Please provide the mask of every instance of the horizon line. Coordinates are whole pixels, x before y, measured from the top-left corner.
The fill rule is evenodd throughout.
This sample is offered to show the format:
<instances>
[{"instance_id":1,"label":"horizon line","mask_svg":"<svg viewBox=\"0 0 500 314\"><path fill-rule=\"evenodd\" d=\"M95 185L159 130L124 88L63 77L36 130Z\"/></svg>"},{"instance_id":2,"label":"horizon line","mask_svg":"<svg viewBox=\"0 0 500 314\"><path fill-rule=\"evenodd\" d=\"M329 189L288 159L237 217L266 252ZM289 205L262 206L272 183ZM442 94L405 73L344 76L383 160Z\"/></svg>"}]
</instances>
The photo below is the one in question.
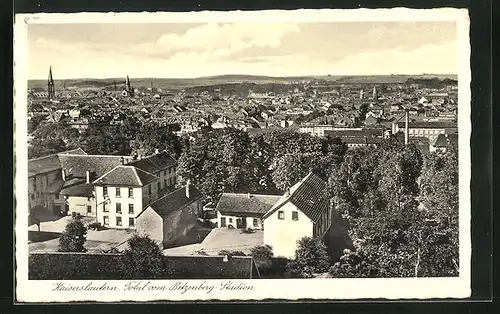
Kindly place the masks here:
<instances>
[{"instance_id":1,"label":"horizon line","mask_svg":"<svg viewBox=\"0 0 500 314\"><path fill-rule=\"evenodd\" d=\"M458 76L458 73L416 73L412 74L404 73L393 73L391 74L349 74L345 75L339 74L316 75L312 74L306 75L277 76L264 75L254 74L221 74L204 76L188 77L131 77L129 76L131 81L135 80L154 79L188 80L201 79L214 78L228 76L249 76L267 78L276 79L297 78L301 78L330 77L358 77L381 76ZM84 77L64 78L54 79L54 81L69 80L97 80L124 79L128 76L126 75L122 77L121 76L113 77L104 77L100 78L94 77ZM47 80L46 78L28 78L27 81L32 81Z\"/></svg>"}]
</instances>

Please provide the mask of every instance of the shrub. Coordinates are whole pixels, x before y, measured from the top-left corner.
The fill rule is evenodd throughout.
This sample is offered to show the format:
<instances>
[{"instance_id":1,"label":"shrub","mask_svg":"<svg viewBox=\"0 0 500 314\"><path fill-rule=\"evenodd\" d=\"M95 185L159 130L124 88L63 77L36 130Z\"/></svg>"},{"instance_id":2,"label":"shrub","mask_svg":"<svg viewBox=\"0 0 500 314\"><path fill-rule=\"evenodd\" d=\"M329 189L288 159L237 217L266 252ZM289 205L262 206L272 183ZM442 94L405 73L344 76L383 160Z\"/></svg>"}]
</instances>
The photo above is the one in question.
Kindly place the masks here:
<instances>
[{"instance_id":1,"label":"shrub","mask_svg":"<svg viewBox=\"0 0 500 314\"><path fill-rule=\"evenodd\" d=\"M160 248L152 239L147 236L140 236L136 234L128 240L128 247L124 252L123 264L122 265L124 275L128 278L134 279L155 278L159 278L166 273L165 272L164 257Z\"/></svg>"},{"instance_id":2,"label":"shrub","mask_svg":"<svg viewBox=\"0 0 500 314\"><path fill-rule=\"evenodd\" d=\"M304 237L298 241L298 247L295 253L295 261L291 262L287 266L287 273L294 276L297 275L297 271L300 271L300 277L308 278L313 277L313 274L327 272L330 264L330 259L327 253L326 247L320 238L316 238Z\"/></svg>"},{"instance_id":3,"label":"shrub","mask_svg":"<svg viewBox=\"0 0 500 314\"><path fill-rule=\"evenodd\" d=\"M271 246L267 245L263 245L265 246L257 246L251 249L251 256L253 257L255 264L259 270L262 276L263 275L267 275L272 267L272 260L273 254Z\"/></svg>"},{"instance_id":4,"label":"shrub","mask_svg":"<svg viewBox=\"0 0 500 314\"><path fill-rule=\"evenodd\" d=\"M82 252L86 251L84 244L86 240L86 236L87 230L83 223L80 219L73 219L69 221L59 239L59 251L64 252Z\"/></svg>"}]
</instances>

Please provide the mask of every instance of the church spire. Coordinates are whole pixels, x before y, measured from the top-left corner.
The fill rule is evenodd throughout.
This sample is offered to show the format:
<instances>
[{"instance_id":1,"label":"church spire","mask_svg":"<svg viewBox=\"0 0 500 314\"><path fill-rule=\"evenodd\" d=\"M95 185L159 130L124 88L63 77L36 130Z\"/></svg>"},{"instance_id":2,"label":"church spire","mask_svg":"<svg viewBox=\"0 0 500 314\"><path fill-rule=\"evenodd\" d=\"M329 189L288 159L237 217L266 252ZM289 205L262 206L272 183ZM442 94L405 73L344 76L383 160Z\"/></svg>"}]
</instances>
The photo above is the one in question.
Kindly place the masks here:
<instances>
[{"instance_id":1,"label":"church spire","mask_svg":"<svg viewBox=\"0 0 500 314\"><path fill-rule=\"evenodd\" d=\"M55 88L52 73L51 66L49 66L49 70L48 83L47 81L48 86L47 93L48 91L48 96L49 100L51 100L55 98Z\"/></svg>"},{"instance_id":2,"label":"church spire","mask_svg":"<svg viewBox=\"0 0 500 314\"><path fill-rule=\"evenodd\" d=\"M130 80L128 74L126 77L126 84L125 89L130 97L133 97L134 95L134 91L131 86Z\"/></svg>"}]
</instances>

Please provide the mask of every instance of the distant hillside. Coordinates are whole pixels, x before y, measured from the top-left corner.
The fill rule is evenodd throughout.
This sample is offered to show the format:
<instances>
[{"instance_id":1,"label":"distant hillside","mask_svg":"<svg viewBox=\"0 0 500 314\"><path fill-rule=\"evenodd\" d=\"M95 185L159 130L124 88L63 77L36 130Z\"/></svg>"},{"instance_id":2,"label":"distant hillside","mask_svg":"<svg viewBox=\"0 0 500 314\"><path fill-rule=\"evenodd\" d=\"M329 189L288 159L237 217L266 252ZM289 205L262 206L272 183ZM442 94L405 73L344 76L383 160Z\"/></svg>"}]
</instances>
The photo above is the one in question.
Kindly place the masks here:
<instances>
[{"instance_id":1,"label":"distant hillside","mask_svg":"<svg viewBox=\"0 0 500 314\"><path fill-rule=\"evenodd\" d=\"M446 79L452 79L457 80L458 76L456 75L425 74L421 75L382 75L360 76L345 76L335 80L339 83L348 84L399 84L407 82L407 80L412 79L432 79L436 78L441 80Z\"/></svg>"},{"instance_id":2,"label":"distant hillside","mask_svg":"<svg viewBox=\"0 0 500 314\"><path fill-rule=\"evenodd\" d=\"M311 76L289 77L278 77L247 75L226 75L185 79L181 78L130 78L131 85L136 88L146 88L152 85L157 88L168 89L182 89L199 86L206 86L241 83L268 84L291 84L306 80L334 81L341 84L390 84L403 83L412 78L437 78L442 79L447 78L456 79L457 75L435 75L384 75L362 76ZM120 78L92 79L88 78L60 80L55 79L56 90L64 87L69 88L73 87L78 88L98 88L113 87L115 81L118 89L124 88L125 78ZM46 88L47 84L46 80L28 80L28 88L33 89Z\"/></svg>"}]
</instances>

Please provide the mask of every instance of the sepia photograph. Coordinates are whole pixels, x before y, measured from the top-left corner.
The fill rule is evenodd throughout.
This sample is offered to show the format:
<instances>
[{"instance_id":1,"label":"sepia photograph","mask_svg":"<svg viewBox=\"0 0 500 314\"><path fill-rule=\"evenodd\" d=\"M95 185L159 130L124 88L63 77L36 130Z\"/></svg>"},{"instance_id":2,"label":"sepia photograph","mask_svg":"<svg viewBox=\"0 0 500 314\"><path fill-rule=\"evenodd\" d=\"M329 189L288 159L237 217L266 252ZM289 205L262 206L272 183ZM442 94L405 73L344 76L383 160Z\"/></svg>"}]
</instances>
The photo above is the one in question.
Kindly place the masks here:
<instances>
[{"instance_id":1,"label":"sepia photograph","mask_svg":"<svg viewBox=\"0 0 500 314\"><path fill-rule=\"evenodd\" d=\"M16 17L15 41L16 183L16 211L17 281L24 300L48 301L213 299L415 297L469 296L470 292L470 113L468 25L467 10L450 9L406 10L315 10L276 12L218 12L106 14L45 14ZM323 291L329 284L345 291ZM35 289L47 290L37 298Z\"/></svg>"}]
</instances>

